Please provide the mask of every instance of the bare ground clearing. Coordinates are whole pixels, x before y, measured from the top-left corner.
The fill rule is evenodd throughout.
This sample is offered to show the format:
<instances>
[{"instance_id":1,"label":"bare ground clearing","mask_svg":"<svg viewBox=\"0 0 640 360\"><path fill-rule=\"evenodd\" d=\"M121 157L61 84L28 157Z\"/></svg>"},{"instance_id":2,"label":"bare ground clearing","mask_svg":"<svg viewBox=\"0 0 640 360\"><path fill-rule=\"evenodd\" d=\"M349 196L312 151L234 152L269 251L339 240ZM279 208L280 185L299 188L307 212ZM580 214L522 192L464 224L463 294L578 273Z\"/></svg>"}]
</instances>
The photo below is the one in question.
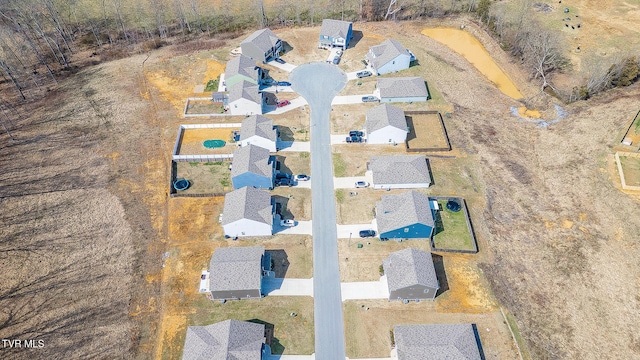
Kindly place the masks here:
<instances>
[{"instance_id":1,"label":"bare ground clearing","mask_svg":"<svg viewBox=\"0 0 640 360\"><path fill-rule=\"evenodd\" d=\"M187 129L183 130L183 135L182 142L178 150L178 154L185 155L223 154L229 154L234 152L237 148L237 144L233 143L232 134L234 130L241 130L238 128L203 128L199 129ZM207 140L222 140L226 142L225 146L220 148L206 148L203 143Z\"/></svg>"},{"instance_id":2,"label":"bare ground clearing","mask_svg":"<svg viewBox=\"0 0 640 360\"><path fill-rule=\"evenodd\" d=\"M181 194L219 194L228 192L233 190L230 174L229 166L229 162L215 162L211 163L199 162L177 162L177 167L176 178L183 178L189 181L191 184L188 189L178 192Z\"/></svg>"},{"instance_id":3,"label":"bare ground clearing","mask_svg":"<svg viewBox=\"0 0 640 360\"><path fill-rule=\"evenodd\" d=\"M434 114L406 114L407 124L410 129L410 131L407 137L409 149L432 149L436 148L445 149L449 147L446 136L445 131L442 126L440 120L440 115L436 113Z\"/></svg>"}]
</instances>

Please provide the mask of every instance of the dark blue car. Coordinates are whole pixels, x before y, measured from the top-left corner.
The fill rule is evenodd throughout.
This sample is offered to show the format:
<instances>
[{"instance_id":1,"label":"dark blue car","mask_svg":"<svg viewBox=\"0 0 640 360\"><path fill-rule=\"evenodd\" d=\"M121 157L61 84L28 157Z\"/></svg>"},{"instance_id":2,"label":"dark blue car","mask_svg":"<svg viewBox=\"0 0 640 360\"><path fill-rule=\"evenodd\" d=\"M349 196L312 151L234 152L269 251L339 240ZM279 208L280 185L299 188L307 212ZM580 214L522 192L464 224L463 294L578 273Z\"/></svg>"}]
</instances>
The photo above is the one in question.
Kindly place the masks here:
<instances>
[{"instance_id":1,"label":"dark blue car","mask_svg":"<svg viewBox=\"0 0 640 360\"><path fill-rule=\"evenodd\" d=\"M281 81L276 84L279 86L291 86L291 83L289 82L283 81Z\"/></svg>"}]
</instances>

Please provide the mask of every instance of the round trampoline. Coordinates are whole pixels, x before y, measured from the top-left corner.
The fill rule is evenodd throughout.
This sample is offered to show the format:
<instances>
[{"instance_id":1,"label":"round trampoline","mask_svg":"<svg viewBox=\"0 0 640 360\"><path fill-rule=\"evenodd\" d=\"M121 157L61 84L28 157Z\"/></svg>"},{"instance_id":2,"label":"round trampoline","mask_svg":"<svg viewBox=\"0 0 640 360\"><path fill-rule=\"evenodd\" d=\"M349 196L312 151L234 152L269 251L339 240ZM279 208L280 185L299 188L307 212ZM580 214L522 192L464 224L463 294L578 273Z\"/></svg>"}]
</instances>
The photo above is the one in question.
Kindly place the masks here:
<instances>
[{"instance_id":1,"label":"round trampoline","mask_svg":"<svg viewBox=\"0 0 640 360\"><path fill-rule=\"evenodd\" d=\"M220 148L225 146L226 142L222 140L205 140L203 144L205 148Z\"/></svg>"},{"instance_id":2,"label":"round trampoline","mask_svg":"<svg viewBox=\"0 0 640 360\"><path fill-rule=\"evenodd\" d=\"M446 203L446 207L449 211L454 212L459 212L461 209L461 205L455 200L450 200Z\"/></svg>"},{"instance_id":3,"label":"round trampoline","mask_svg":"<svg viewBox=\"0 0 640 360\"><path fill-rule=\"evenodd\" d=\"M173 184L174 188L179 191L181 191L185 190L190 186L190 182L188 180L184 179L177 179Z\"/></svg>"}]
</instances>

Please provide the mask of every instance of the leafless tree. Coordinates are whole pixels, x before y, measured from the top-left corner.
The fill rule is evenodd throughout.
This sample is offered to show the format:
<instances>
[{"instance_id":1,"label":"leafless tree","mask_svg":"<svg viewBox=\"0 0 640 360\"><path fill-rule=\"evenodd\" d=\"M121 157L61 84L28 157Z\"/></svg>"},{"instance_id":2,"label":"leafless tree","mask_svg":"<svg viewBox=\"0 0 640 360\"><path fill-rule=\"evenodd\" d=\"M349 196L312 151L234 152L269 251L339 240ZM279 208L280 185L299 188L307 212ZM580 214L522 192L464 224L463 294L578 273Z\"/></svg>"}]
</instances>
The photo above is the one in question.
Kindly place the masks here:
<instances>
[{"instance_id":1,"label":"leafless tree","mask_svg":"<svg viewBox=\"0 0 640 360\"><path fill-rule=\"evenodd\" d=\"M536 26L535 30L528 31L522 35L520 45L524 62L531 70L533 78L539 78L542 80L541 91L550 85L547 77L548 73L556 69L560 68L566 64L566 60L561 54L560 45L560 41L556 34L550 31L545 29L541 26Z\"/></svg>"}]
</instances>

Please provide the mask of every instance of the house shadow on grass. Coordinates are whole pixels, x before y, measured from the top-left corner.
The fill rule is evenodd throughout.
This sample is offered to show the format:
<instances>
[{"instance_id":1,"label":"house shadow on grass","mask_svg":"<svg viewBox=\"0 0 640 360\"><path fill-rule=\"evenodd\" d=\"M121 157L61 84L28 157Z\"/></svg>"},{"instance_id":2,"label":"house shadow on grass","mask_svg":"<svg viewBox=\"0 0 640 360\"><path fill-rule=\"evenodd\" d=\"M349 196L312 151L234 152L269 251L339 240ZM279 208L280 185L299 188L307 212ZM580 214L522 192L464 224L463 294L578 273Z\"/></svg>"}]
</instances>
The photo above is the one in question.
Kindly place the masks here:
<instances>
[{"instance_id":1,"label":"house shadow on grass","mask_svg":"<svg viewBox=\"0 0 640 360\"><path fill-rule=\"evenodd\" d=\"M272 195L273 199L275 200L277 209L279 209L279 213L282 219L294 219L294 217L287 207L289 200L289 198L284 196L276 195Z\"/></svg>"},{"instance_id":2,"label":"house shadow on grass","mask_svg":"<svg viewBox=\"0 0 640 360\"><path fill-rule=\"evenodd\" d=\"M443 232L445 231L442 218L441 213L440 211L435 211L435 216L434 221L435 227L434 232L434 236Z\"/></svg>"},{"instance_id":3,"label":"house shadow on grass","mask_svg":"<svg viewBox=\"0 0 640 360\"><path fill-rule=\"evenodd\" d=\"M285 173L291 175L293 174L292 170L286 166L286 156L276 155L276 159L278 162L276 170L280 171L281 173Z\"/></svg>"},{"instance_id":4,"label":"house shadow on grass","mask_svg":"<svg viewBox=\"0 0 640 360\"><path fill-rule=\"evenodd\" d=\"M295 49L288 43L289 42L283 41L282 42L283 53L285 54Z\"/></svg>"},{"instance_id":5,"label":"house shadow on grass","mask_svg":"<svg viewBox=\"0 0 640 360\"><path fill-rule=\"evenodd\" d=\"M354 30L352 32L352 38L349 42L349 47L347 48L354 48L363 37L363 33L362 31Z\"/></svg>"},{"instance_id":6,"label":"house shadow on grass","mask_svg":"<svg viewBox=\"0 0 640 360\"><path fill-rule=\"evenodd\" d=\"M283 354L285 348L274 335L275 331L275 328L273 324L264 321L259 319L252 319L247 321L252 323L261 324L265 326L265 343L270 346L271 350L271 354L279 355Z\"/></svg>"},{"instance_id":7,"label":"house shadow on grass","mask_svg":"<svg viewBox=\"0 0 640 360\"><path fill-rule=\"evenodd\" d=\"M436 294L436 297L440 296L443 293L449 290L448 282L445 270L443 259L442 255L432 254L432 257L436 274L440 288Z\"/></svg>"},{"instance_id":8,"label":"house shadow on grass","mask_svg":"<svg viewBox=\"0 0 640 360\"><path fill-rule=\"evenodd\" d=\"M266 253L270 254L272 261L272 270L274 273L275 278L285 278L287 272L290 265L290 263L288 259L288 255L286 254L285 250L281 249L276 249L274 250L266 250Z\"/></svg>"},{"instance_id":9,"label":"house shadow on grass","mask_svg":"<svg viewBox=\"0 0 640 360\"><path fill-rule=\"evenodd\" d=\"M278 126L279 136L280 140L283 141L294 141L294 134L291 128L283 126Z\"/></svg>"},{"instance_id":10,"label":"house shadow on grass","mask_svg":"<svg viewBox=\"0 0 640 360\"><path fill-rule=\"evenodd\" d=\"M409 131L407 134L406 141L408 142L417 138L415 130L412 116L405 116L405 117L407 124L408 129L409 127Z\"/></svg>"}]
</instances>

